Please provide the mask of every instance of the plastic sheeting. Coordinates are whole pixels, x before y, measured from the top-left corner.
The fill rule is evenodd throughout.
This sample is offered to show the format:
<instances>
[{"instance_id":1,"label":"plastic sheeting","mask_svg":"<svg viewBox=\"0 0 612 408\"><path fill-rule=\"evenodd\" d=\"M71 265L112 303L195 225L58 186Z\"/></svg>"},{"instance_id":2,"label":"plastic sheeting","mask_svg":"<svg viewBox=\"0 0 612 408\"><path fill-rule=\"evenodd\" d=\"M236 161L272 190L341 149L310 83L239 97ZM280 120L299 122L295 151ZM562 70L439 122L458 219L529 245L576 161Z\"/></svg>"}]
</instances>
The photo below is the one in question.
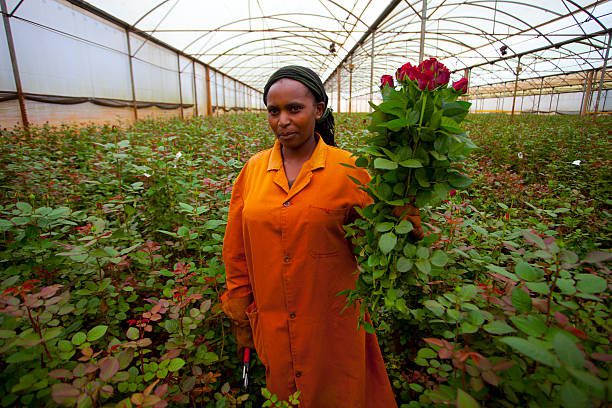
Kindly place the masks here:
<instances>
[{"instance_id":1,"label":"plastic sheeting","mask_svg":"<svg viewBox=\"0 0 612 408\"><path fill-rule=\"evenodd\" d=\"M13 70L8 46L7 41L5 34L4 19L0 19L0 30L1 28L0 37L0 90L16 91L16 87L13 74Z\"/></svg>"},{"instance_id":2,"label":"plastic sheeting","mask_svg":"<svg viewBox=\"0 0 612 408\"><path fill-rule=\"evenodd\" d=\"M129 69L125 56L127 52L126 47L125 32L95 16L83 14L80 9L69 4L60 3L53 1L41 0L39 1L25 1L18 11L18 15L27 16L27 20L12 18L10 22L19 66L20 75L24 92L38 94L119 99L131 100Z\"/></svg>"}]
</instances>

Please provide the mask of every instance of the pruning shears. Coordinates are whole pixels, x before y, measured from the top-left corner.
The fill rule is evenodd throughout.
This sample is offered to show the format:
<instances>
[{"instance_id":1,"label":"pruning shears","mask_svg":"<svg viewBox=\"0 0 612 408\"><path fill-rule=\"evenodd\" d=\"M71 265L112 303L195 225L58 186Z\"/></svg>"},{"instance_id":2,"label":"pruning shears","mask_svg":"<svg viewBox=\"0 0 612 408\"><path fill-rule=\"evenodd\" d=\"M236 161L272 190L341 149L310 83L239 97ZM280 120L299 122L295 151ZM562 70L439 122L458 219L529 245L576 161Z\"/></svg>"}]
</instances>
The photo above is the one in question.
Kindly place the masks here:
<instances>
[{"instance_id":1,"label":"pruning shears","mask_svg":"<svg viewBox=\"0 0 612 408\"><path fill-rule=\"evenodd\" d=\"M243 384L242 386L244 391L246 391L249 383L248 374L249 367L251 354L251 350L249 347L245 347L243 351L243 363L242 376Z\"/></svg>"}]
</instances>

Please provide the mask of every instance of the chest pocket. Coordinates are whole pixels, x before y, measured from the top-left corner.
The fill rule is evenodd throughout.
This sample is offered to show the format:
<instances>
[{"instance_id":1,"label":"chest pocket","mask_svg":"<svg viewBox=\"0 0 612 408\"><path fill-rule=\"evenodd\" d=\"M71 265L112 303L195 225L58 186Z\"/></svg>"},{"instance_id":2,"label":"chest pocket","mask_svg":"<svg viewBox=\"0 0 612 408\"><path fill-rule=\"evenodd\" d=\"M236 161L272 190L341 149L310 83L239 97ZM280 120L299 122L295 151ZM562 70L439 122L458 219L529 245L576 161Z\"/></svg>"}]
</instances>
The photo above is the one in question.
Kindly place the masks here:
<instances>
[{"instance_id":1,"label":"chest pocket","mask_svg":"<svg viewBox=\"0 0 612 408\"><path fill-rule=\"evenodd\" d=\"M346 218L347 209L343 208L332 209L310 205L308 209L306 234L310 255L316 258L333 257L339 253L342 247L346 245L343 226Z\"/></svg>"}]
</instances>

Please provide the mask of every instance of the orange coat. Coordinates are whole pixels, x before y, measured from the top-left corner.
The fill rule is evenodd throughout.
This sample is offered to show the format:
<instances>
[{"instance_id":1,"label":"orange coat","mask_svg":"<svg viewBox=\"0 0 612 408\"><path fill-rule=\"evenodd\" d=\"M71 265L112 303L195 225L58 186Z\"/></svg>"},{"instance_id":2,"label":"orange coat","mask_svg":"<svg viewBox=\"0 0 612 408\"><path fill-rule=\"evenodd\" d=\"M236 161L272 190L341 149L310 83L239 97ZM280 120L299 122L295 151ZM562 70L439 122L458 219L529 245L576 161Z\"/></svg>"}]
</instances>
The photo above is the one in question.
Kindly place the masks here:
<instances>
[{"instance_id":1,"label":"orange coat","mask_svg":"<svg viewBox=\"0 0 612 408\"><path fill-rule=\"evenodd\" d=\"M342 227L354 216L353 206L366 206L371 199L349 179L349 174L365 183L370 179L365 170L347 168L340 163L355 163L348 152L325 144L320 136L312 156L303 166L293 185L289 188L282 161L279 141L272 148L254 155L246 164L234 184L223 250L228 290L222 296L224 310L234 310L231 317L240 323L246 313L252 329L256 351L266 370L267 388L283 400L299 389L301 408L393 408L396 404L376 336L357 329L358 315L356 308L347 309L341 314L346 298L335 294L355 285L357 264Z\"/></svg>"}]
</instances>

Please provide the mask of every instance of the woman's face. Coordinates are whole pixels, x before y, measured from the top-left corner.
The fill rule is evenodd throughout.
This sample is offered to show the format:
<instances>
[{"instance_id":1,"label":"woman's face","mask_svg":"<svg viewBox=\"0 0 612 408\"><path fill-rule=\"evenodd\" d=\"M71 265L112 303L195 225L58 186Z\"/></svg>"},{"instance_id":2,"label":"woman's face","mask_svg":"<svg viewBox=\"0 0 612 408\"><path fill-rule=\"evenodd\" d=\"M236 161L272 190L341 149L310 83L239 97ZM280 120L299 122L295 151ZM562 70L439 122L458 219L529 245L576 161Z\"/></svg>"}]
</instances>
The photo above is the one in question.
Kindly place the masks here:
<instances>
[{"instance_id":1,"label":"woman's face","mask_svg":"<svg viewBox=\"0 0 612 408\"><path fill-rule=\"evenodd\" d=\"M268 121L271 128L284 148L297 149L314 136L315 122L322 116L324 109L324 102L316 102L314 96L307 87L298 81L287 78L282 78L273 84L268 91L267 98Z\"/></svg>"}]
</instances>

